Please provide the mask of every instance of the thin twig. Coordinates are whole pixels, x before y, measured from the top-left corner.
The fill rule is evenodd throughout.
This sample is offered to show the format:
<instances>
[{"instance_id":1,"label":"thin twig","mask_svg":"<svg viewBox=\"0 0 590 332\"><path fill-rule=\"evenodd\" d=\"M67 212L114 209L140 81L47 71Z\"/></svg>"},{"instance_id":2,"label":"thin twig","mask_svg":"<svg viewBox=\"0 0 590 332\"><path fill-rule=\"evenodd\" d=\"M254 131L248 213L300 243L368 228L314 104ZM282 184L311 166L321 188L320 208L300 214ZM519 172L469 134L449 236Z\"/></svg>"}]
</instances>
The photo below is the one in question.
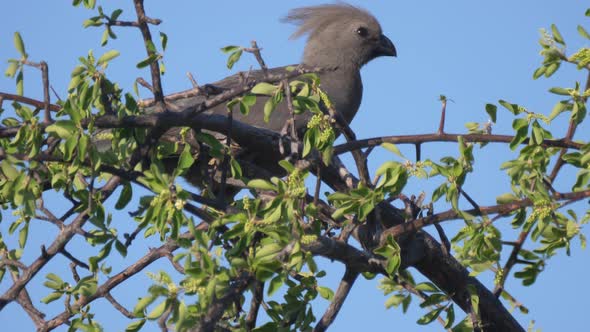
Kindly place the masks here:
<instances>
[{"instance_id":1,"label":"thin twig","mask_svg":"<svg viewBox=\"0 0 590 332\"><path fill-rule=\"evenodd\" d=\"M129 311L124 307L117 301L114 298L108 291L104 296L104 298L108 300L113 306L116 310L118 310L121 314L130 319L135 319L136 315Z\"/></svg>"},{"instance_id":2,"label":"thin twig","mask_svg":"<svg viewBox=\"0 0 590 332\"><path fill-rule=\"evenodd\" d=\"M254 55L265 77L266 78L268 74L268 69L261 55L260 50L261 50L258 46L256 41L252 39L251 44L251 48L244 48L244 51L251 53Z\"/></svg>"}]
</instances>

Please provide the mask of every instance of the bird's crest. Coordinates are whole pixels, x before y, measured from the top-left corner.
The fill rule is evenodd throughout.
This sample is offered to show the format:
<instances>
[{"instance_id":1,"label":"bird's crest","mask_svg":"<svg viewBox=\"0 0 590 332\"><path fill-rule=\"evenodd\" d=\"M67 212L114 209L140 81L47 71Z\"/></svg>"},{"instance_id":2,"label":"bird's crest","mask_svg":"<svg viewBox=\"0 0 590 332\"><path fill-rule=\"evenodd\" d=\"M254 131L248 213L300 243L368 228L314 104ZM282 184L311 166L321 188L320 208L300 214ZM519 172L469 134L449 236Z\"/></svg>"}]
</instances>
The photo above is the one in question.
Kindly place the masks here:
<instances>
[{"instance_id":1,"label":"bird's crest","mask_svg":"<svg viewBox=\"0 0 590 332\"><path fill-rule=\"evenodd\" d=\"M375 26L381 31L380 25L375 17L365 10L345 3L338 3L298 8L290 10L288 14L280 21L294 24L299 26L297 30L290 36L292 40L308 33L311 38L329 26L336 23L348 22L352 20L359 20Z\"/></svg>"}]
</instances>

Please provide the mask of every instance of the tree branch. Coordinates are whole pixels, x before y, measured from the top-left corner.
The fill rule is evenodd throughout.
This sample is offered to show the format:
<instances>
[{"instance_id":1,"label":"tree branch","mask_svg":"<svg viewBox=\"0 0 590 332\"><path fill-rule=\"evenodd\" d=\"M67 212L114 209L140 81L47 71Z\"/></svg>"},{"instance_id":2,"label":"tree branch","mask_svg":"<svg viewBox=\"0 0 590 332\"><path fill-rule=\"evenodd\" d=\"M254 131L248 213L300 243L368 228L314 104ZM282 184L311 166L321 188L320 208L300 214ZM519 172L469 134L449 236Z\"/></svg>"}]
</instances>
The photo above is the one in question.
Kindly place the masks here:
<instances>
[{"instance_id":1,"label":"tree branch","mask_svg":"<svg viewBox=\"0 0 590 332\"><path fill-rule=\"evenodd\" d=\"M351 270L347 267L344 275L335 294L333 299L328 308L316 326L313 331L316 332L321 332L326 331L333 322L338 314L351 289L359 274L359 272Z\"/></svg>"}]
</instances>

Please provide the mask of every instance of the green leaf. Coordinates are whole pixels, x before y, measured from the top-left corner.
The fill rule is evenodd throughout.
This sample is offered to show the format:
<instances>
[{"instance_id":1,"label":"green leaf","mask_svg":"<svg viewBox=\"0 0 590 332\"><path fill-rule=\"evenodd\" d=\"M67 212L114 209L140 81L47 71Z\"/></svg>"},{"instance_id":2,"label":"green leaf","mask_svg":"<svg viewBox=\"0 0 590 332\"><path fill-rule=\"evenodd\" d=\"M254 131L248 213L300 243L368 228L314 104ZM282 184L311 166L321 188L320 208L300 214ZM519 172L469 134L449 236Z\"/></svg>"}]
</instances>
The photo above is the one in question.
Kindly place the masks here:
<instances>
[{"instance_id":1,"label":"green leaf","mask_svg":"<svg viewBox=\"0 0 590 332\"><path fill-rule=\"evenodd\" d=\"M547 68L546 66L542 66L538 68L537 68L533 74L533 79L535 79L535 80L542 76L546 72Z\"/></svg>"},{"instance_id":2,"label":"green leaf","mask_svg":"<svg viewBox=\"0 0 590 332\"><path fill-rule=\"evenodd\" d=\"M21 69L18 73L16 79L16 89L17 95L21 95L20 96L24 95L24 85L23 70Z\"/></svg>"},{"instance_id":3,"label":"green leaf","mask_svg":"<svg viewBox=\"0 0 590 332\"><path fill-rule=\"evenodd\" d=\"M334 293L330 288L321 286L317 286L317 290L320 295L320 296L329 301L330 301L333 299L334 295Z\"/></svg>"},{"instance_id":4,"label":"green leaf","mask_svg":"<svg viewBox=\"0 0 590 332\"><path fill-rule=\"evenodd\" d=\"M417 284L415 287L415 289L423 292L433 293L434 292L438 292L440 291L435 285L430 282L424 282Z\"/></svg>"},{"instance_id":5,"label":"green leaf","mask_svg":"<svg viewBox=\"0 0 590 332\"><path fill-rule=\"evenodd\" d=\"M112 21L116 21L122 13L124 11L121 9L115 9L111 14L110 18Z\"/></svg>"},{"instance_id":6,"label":"green leaf","mask_svg":"<svg viewBox=\"0 0 590 332\"><path fill-rule=\"evenodd\" d=\"M24 248L26 244L28 236L29 224L28 222L24 224L24 225L19 232L19 240L18 238L19 246L20 248Z\"/></svg>"},{"instance_id":7,"label":"green leaf","mask_svg":"<svg viewBox=\"0 0 590 332\"><path fill-rule=\"evenodd\" d=\"M54 292L41 299L41 302L47 304L54 301L59 299L64 294L60 292Z\"/></svg>"},{"instance_id":8,"label":"green leaf","mask_svg":"<svg viewBox=\"0 0 590 332\"><path fill-rule=\"evenodd\" d=\"M417 322L420 325L426 325L430 323L436 319L445 308L446 307L440 307L428 313L420 318Z\"/></svg>"},{"instance_id":9,"label":"green leaf","mask_svg":"<svg viewBox=\"0 0 590 332\"><path fill-rule=\"evenodd\" d=\"M102 66L106 65L108 62L119 56L120 52L116 50L111 50L100 56L96 62L97 65Z\"/></svg>"},{"instance_id":10,"label":"green leaf","mask_svg":"<svg viewBox=\"0 0 590 332\"><path fill-rule=\"evenodd\" d=\"M66 139L72 136L72 135L76 130L76 126L74 122L70 120L60 120L58 121L57 121L53 124L46 127L45 131L49 133L55 133L58 137Z\"/></svg>"},{"instance_id":11,"label":"green leaf","mask_svg":"<svg viewBox=\"0 0 590 332\"><path fill-rule=\"evenodd\" d=\"M397 307L401 304L406 297L407 296L405 296L401 294L395 294L387 299L385 303L386 310L394 306Z\"/></svg>"},{"instance_id":12,"label":"green leaf","mask_svg":"<svg viewBox=\"0 0 590 332\"><path fill-rule=\"evenodd\" d=\"M153 320L158 318L163 314L167 307L168 301L166 300L164 300L153 309L146 317L148 319Z\"/></svg>"},{"instance_id":13,"label":"green leaf","mask_svg":"<svg viewBox=\"0 0 590 332\"><path fill-rule=\"evenodd\" d=\"M107 27L103 32L100 43L101 46L103 46L107 45L109 36L109 27Z\"/></svg>"},{"instance_id":14,"label":"green leaf","mask_svg":"<svg viewBox=\"0 0 590 332\"><path fill-rule=\"evenodd\" d=\"M11 78L15 76L17 69L18 71L19 66L18 62L12 62L12 60L9 64L9 65L5 72L5 76L9 77Z\"/></svg>"},{"instance_id":15,"label":"green leaf","mask_svg":"<svg viewBox=\"0 0 590 332\"><path fill-rule=\"evenodd\" d=\"M0 167L2 171L2 172L7 179L11 181L15 180L18 176L19 172L8 160L4 159L4 160L0 161Z\"/></svg>"},{"instance_id":16,"label":"green leaf","mask_svg":"<svg viewBox=\"0 0 590 332\"><path fill-rule=\"evenodd\" d=\"M562 36L559 31L555 24L552 24L551 27L552 32L554 40L558 43L564 45L565 45L565 43Z\"/></svg>"},{"instance_id":17,"label":"green leaf","mask_svg":"<svg viewBox=\"0 0 590 332\"><path fill-rule=\"evenodd\" d=\"M497 116L496 118L497 112L497 106L492 104L487 104L486 103L485 108L486 111L493 123L497 123L496 122Z\"/></svg>"},{"instance_id":18,"label":"green leaf","mask_svg":"<svg viewBox=\"0 0 590 332\"><path fill-rule=\"evenodd\" d=\"M136 332L140 330L145 323L147 321L144 319L140 319L142 320L135 321L131 323L126 327L125 332Z\"/></svg>"},{"instance_id":19,"label":"green leaf","mask_svg":"<svg viewBox=\"0 0 590 332\"><path fill-rule=\"evenodd\" d=\"M138 301L133 310L133 312L135 315L143 317L143 315L145 308L156 300L157 299L153 296L145 296Z\"/></svg>"},{"instance_id":20,"label":"green leaf","mask_svg":"<svg viewBox=\"0 0 590 332\"><path fill-rule=\"evenodd\" d=\"M590 35L588 33L582 26L578 25L578 28L577 28L580 35L585 38L590 39Z\"/></svg>"},{"instance_id":21,"label":"green leaf","mask_svg":"<svg viewBox=\"0 0 590 332\"><path fill-rule=\"evenodd\" d=\"M147 58L137 63L136 67L139 69L145 68L155 61L157 61L159 57L159 55L157 54L152 54Z\"/></svg>"},{"instance_id":22,"label":"green leaf","mask_svg":"<svg viewBox=\"0 0 590 332\"><path fill-rule=\"evenodd\" d=\"M232 158L230 160L230 164L231 174L233 178L238 179L242 178L243 175L241 167L239 163L236 159Z\"/></svg>"},{"instance_id":23,"label":"green leaf","mask_svg":"<svg viewBox=\"0 0 590 332\"><path fill-rule=\"evenodd\" d=\"M545 77L550 77L559 69L560 65L560 63L558 62L554 62L548 66L544 74L545 74Z\"/></svg>"},{"instance_id":24,"label":"green leaf","mask_svg":"<svg viewBox=\"0 0 590 332\"><path fill-rule=\"evenodd\" d=\"M264 106L264 110L263 111L264 115L264 119L265 123L268 123L270 119L270 117L276 106L276 105L274 102L274 98L269 98L266 102Z\"/></svg>"},{"instance_id":25,"label":"green leaf","mask_svg":"<svg viewBox=\"0 0 590 332\"><path fill-rule=\"evenodd\" d=\"M562 113L568 109L570 105L567 101L559 101L554 107L548 118L551 120L555 119L558 115Z\"/></svg>"},{"instance_id":26,"label":"green leaf","mask_svg":"<svg viewBox=\"0 0 590 332\"><path fill-rule=\"evenodd\" d=\"M231 45L230 46L226 46L220 49L224 53L232 53L240 49L240 47L239 46Z\"/></svg>"},{"instance_id":27,"label":"green leaf","mask_svg":"<svg viewBox=\"0 0 590 332\"><path fill-rule=\"evenodd\" d=\"M269 96L274 95L278 88L278 86L269 83L263 82L256 84L252 89L250 93Z\"/></svg>"},{"instance_id":28,"label":"green leaf","mask_svg":"<svg viewBox=\"0 0 590 332\"><path fill-rule=\"evenodd\" d=\"M541 145L543 143L544 137L543 131L539 124L538 125L538 121L534 121L533 123L532 134L532 138L533 142L537 145Z\"/></svg>"},{"instance_id":29,"label":"green leaf","mask_svg":"<svg viewBox=\"0 0 590 332\"><path fill-rule=\"evenodd\" d=\"M498 204L506 204L511 203L520 199L512 193L506 193L497 197L496 200Z\"/></svg>"},{"instance_id":30,"label":"green leaf","mask_svg":"<svg viewBox=\"0 0 590 332\"><path fill-rule=\"evenodd\" d=\"M25 51L25 48L23 40L19 32L15 32L14 35L14 45L16 49L24 59L25 57L26 59L27 55Z\"/></svg>"},{"instance_id":31,"label":"green leaf","mask_svg":"<svg viewBox=\"0 0 590 332\"><path fill-rule=\"evenodd\" d=\"M559 95L570 96L570 91L567 89L558 87L554 87L549 89L549 92Z\"/></svg>"},{"instance_id":32,"label":"green leaf","mask_svg":"<svg viewBox=\"0 0 590 332\"><path fill-rule=\"evenodd\" d=\"M269 283L269 284L267 292L268 296L272 296L276 291L280 289L281 286L283 285L284 281L283 277L280 275L276 275Z\"/></svg>"},{"instance_id":33,"label":"green leaf","mask_svg":"<svg viewBox=\"0 0 590 332\"><path fill-rule=\"evenodd\" d=\"M260 179L255 179L248 182L247 186L254 189L264 190L277 191L278 191L278 189L275 185L268 181Z\"/></svg>"},{"instance_id":34,"label":"green leaf","mask_svg":"<svg viewBox=\"0 0 590 332\"><path fill-rule=\"evenodd\" d=\"M227 67L228 69L232 69L234 65L240 58L244 50L240 49L231 54L228 58L227 63Z\"/></svg>"},{"instance_id":35,"label":"green leaf","mask_svg":"<svg viewBox=\"0 0 590 332\"><path fill-rule=\"evenodd\" d=\"M401 157L402 158L404 158L399 149L395 144L386 142L387 143L382 143L381 146L391 152Z\"/></svg>"},{"instance_id":36,"label":"green leaf","mask_svg":"<svg viewBox=\"0 0 590 332\"><path fill-rule=\"evenodd\" d=\"M115 209L119 210L123 209L130 201L132 197L132 187L129 183L125 183L122 190L120 195L115 205Z\"/></svg>"},{"instance_id":37,"label":"green leaf","mask_svg":"<svg viewBox=\"0 0 590 332\"><path fill-rule=\"evenodd\" d=\"M165 33L161 32L160 33L160 38L162 49L163 50L165 51L167 46L168 41L168 37Z\"/></svg>"},{"instance_id":38,"label":"green leaf","mask_svg":"<svg viewBox=\"0 0 590 332\"><path fill-rule=\"evenodd\" d=\"M189 169L194 163L194 158L191 152L191 149L189 145L185 145L185 146L179 158L178 165L178 169L182 171Z\"/></svg>"},{"instance_id":39,"label":"green leaf","mask_svg":"<svg viewBox=\"0 0 590 332\"><path fill-rule=\"evenodd\" d=\"M508 110L515 115L517 115L521 113L522 111L516 104L512 104L504 100L499 100L499 103Z\"/></svg>"}]
</instances>

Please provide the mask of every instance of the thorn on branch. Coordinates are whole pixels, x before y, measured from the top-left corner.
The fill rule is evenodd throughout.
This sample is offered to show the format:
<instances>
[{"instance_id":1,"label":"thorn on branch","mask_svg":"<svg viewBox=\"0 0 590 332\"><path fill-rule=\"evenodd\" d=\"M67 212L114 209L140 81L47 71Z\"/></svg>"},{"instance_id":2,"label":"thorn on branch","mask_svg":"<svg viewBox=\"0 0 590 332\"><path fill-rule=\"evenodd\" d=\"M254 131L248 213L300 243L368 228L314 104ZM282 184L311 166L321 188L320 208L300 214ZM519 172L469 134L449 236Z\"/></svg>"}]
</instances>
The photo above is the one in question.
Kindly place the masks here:
<instances>
[{"instance_id":1,"label":"thorn on branch","mask_svg":"<svg viewBox=\"0 0 590 332\"><path fill-rule=\"evenodd\" d=\"M107 292L104 297L113 305L113 307L126 317L130 319L134 319L137 318L136 315L129 311L125 308L117 301L114 298L109 292Z\"/></svg>"},{"instance_id":2,"label":"thorn on branch","mask_svg":"<svg viewBox=\"0 0 590 332\"><path fill-rule=\"evenodd\" d=\"M81 261L76 258L71 254L64 248L61 251L60 249L60 253L72 261L72 263L81 267L85 269L89 270L89 266L85 263Z\"/></svg>"},{"instance_id":3,"label":"thorn on branch","mask_svg":"<svg viewBox=\"0 0 590 332\"><path fill-rule=\"evenodd\" d=\"M444 134L445 119L446 115L446 110L447 100L446 96L442 95L440 95L440 100L442 103L442 105L441 116L438 130L438 134L440 135Z\"/></svg>"},{"instance_id":4,"label":"thorn on branch","mask_svg":"<svg viewBox=\"0 0 590 332\"><path fill-rule=\"evenodd\" d=\"M193 89L195 89L198 94L199 92L199 86L197 82L193 76L192 73L188 72L186 74L191 83L193 87Z\"/></svg>"},{"instance_id":5,"label":"thorn on branch","mask_svg":"<svg viewBox=\"0 0 590 332\"><path fill-rule=\"evenodd\" d=\"M254 40L252 41L251 42L251 48L243 48L244 52L252 53L255 57L260 67L263 72L265 78L269 77L268 76L268 69L262 57L260 52L261 50L258 46L256 41Z\"/></svg>"},{"instance_id":6,"label":"thorn on branch","mask_svg":"<svg viewBox=\"0 0 590 332\"><path fill-rule=\"evenodd\" d=\"M72 273L73 279L77 282L81 281L80 280L79 274L77 272L76 268L77 264L73 262L71 262L69 266Z\"/></svg>"},{"instance_id":7,"label":"thorn on branch","mask_svg":"<svg viewBox=\"0 0 590 332\"><path fill-rule=\"evenodd\" d=\"M153 87L144 79L142 77L138 77L136 80L136 82L147 89L151 92L153 93L154 91Z\"/></svg>"}]
</instances>

